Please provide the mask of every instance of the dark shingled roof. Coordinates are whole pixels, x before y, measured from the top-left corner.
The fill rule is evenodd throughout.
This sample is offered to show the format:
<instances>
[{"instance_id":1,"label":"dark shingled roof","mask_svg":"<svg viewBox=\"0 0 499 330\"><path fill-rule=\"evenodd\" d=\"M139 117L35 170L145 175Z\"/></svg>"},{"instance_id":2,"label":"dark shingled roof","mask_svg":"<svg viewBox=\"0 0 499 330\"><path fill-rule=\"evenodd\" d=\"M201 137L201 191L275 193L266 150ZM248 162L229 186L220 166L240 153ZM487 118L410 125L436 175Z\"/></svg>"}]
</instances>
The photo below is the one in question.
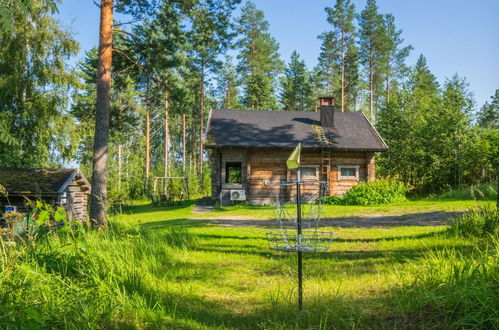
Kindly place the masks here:
<instances>
[{"instance_id":1,"label":"dark shingled roof","mask_svg":"<svg viewBox=\"0 0 499 330\"><path fill-rule=\"evenodd\" d=\"M63 191L75 176L82 174L78 169L53 169L31 168L0 168L0 185L4 186L10 195L55 195ZM83 178L87 184L86 179Z\"/></svg>"},{"instance_id":2,"label":"dark shingled roof","mask_svg":"<svg viewBox=\"0 0 499 330\"><path fill-rule=\"evenodd\" d=\"M320 112L304 111L274 111L240 110L211 110L205 144L207 148L226 147L249 147L286 148L294 148L300 141L303 148L320 148L321 145L317 138L313 125L320 125ZM334 128L325 131L334 149L345 150L386 151L388 147L364 115L360 112L334 112Z\"/></svg>"}]
</instances>

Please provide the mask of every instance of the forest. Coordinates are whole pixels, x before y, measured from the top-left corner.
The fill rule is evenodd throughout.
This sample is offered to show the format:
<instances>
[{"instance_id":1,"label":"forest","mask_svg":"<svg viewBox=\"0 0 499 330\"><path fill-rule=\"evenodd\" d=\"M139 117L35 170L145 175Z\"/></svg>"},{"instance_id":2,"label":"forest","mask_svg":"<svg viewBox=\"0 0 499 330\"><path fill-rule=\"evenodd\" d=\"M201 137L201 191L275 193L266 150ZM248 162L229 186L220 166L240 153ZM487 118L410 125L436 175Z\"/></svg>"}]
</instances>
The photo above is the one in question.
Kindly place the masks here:
<instances>
[{"instance_id":1,"label":"forest","mask_svg":"<svg viewBox=\"0 0 499 330\"><path fill-rule=\"evenodd\" d=\"M369 0L364 8L357 8L349 1L337 1L325 9L330 30L316 32L322 43L317 65L309 69L296 51L287 59L280 58L278 41L270 34L265 14L250 1L228 0L194 0L177 2L163 1L117 1L114 10L131 21L112 23L112 62L109 113L109 142L105 143L108 156L106 178L109 202L141 198L150 194L153 176L188 176L191 194L205 194L209 189L209 166L203 146L203 136L209 111L214 108L241 109L305 110L316 111L318 95L335 96L337 111L363 111L390 147L389 152L379 155L378 176L395 178L410 185L414 192L428 194L463 185L491 181L497 177L499 134L499 89L479 110L465 78L457 73L440 84L430 70L422 53L414 66L407 65L406 60L413 47L404 38L393 14L380 12L374 0ZM58 1L6 1L3 6L0 54L1 62L0 167L56 167L76 163L89 178L92 174L96 114L98 46L85 53L84 59L74 66L67 63L80 51L74 34L54 18Z\"/></svg>"},{"instance_id":2,"label":"forest","mask_svg":"<svg viewBox=\"0 0 499 330\"><path fill-rule=\"evenodd\" d=\"M402 329L423 328L450 329L497 329L499 318L499 89L482 105L477 103L468 80L458 72L448 77L439 77L430 70L432 59L417 53L415 64L408 64L414 50L393 14L381 10L375 1L330 0L324 11L328 29L315 32L320 44L316 66L309 66L297 50L284 59L264 12L250 0L112 0L88 1L98 14L92 20L98 30L93 48L81 53L77 32L57 18L64 0L0 0L0 181L0 329ZM360 154L368 172L375 166L375 179L355 182L343 196L322 196L302 205L316 221L306 234L296 220L286 232L279 217L300 218L300 202L258 206L243 202L235 205L203 204L211 192L211 166L204 141L211 109L267 111L283 116L287 110L318 111L320 97L333 97L335 111L360 118L373 134L377 131L389 148L386 152ZM19 182L37 186L33 174L65 175L60 189L43 196L35 191L8 191ZM293 232L286 251L272 245L269 233ZM79 211L86 210L89 196L90 213L73 213L90 221L70 216L68 199L73 197ZM309 244L319 233L324 244L320 250ZM237 183L243 167L239 162L239 171L225 183ZM169 196L187 193L174 203L168 201Z\"/></svg>"}]
</instances>

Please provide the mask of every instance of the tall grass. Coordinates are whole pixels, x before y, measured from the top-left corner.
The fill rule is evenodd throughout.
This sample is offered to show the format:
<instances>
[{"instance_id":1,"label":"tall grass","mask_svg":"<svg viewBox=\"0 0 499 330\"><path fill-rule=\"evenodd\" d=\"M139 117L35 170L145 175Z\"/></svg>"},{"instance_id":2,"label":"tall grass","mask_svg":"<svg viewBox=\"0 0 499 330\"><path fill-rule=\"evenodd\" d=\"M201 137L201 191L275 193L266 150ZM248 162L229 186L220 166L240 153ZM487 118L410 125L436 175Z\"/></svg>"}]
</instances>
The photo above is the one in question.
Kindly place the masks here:
<instances>
[{"instance_id":1,"label":"tall grass","mask_svg":"<svg viewBox=\"0 0 499 330\"><path fill-rule=\"evenodd\" d=\"M455 188L450 190L443 193L439 196L440 199L459 200L495 200L497 195L497 185L494 183L483 183L481 184L468 186L461 188Z\"/></svg>"},{"instance_id":2,"label":"tall grass","mask_svg":"<svg viewBox=\"0 0 499 330\"><path fill-rule=\"evenodd\" d=\"M453 219L451 223L451 227L449 229L449 233L458 236L468 238L486 238L490 236L495 237L499 237L499 212L495 207L489 206L480 207L471 209Z\"/></svg>"},{"instance_id":3,"label":"tall grass","mask_svg":"<svg viewBox=\"0 0 499 330\"><path fill-rule=\"evenodd\" d=\"M170 268L182 267L174 257L176 249L193 248L194 241L185 227L172 227L166 231L142 233L138 226L130 226L118 221L112 221L108 232L90 232L80 237L71 237L67 235L52 235L43 240L15 244L2 240L0 244L0 328L17 328L21 327L34 328L120 328L124 325L135 327L143 327L155 324L159 327L165 315L165 286L157 279L162 279ZM145 324L144 319L151 323Z\"/></svg>"},{"instance_id":4,"label":"tall grass","mask_svg":"<svg viewBox=\"0 0 499 330\"><path fill-rule=\"evenodd\" d=\"M422 260L412 264L415 277L413 283L403 286L388 295L389 303L395 305L394 312L398 316L396 322L408 328L414 328L420 325L424 324L426 328L454 328L496 329L499 324L499 242L496 238L485 246L476 245L471 251L461 252L455 249L435 250L429 251Z\"/></svg>"},{"instance_id":5,"label":"tall grass","mask_svg":"<svg viewBox=\"0 0 499 330\"><path fill-rule=\"evenodd\" d=\"M496 209L490 206L486 206L469 210L453 219L450 227L443 235L471 240L474 244L467 249L448 248L437 250L429 250L422 259L413 263L414 281L401 287L390 294L390 299L395 305L398 313L402 318L404 326L413 327L419 324L423 324L427 327L494 329L499 327L499 214Z\"/></svg>"}]
</instances>

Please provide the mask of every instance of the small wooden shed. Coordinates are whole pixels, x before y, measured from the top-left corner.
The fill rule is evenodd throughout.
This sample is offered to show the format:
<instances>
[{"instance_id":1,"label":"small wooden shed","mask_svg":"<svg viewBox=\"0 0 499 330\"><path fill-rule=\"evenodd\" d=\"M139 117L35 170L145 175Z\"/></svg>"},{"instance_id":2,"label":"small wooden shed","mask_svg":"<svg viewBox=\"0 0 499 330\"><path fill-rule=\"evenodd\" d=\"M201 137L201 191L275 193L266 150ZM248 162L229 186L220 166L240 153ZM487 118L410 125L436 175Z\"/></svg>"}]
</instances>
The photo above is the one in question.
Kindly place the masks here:
<instances>
[{"instance_id":1,"label":"small wooden shed","mask_svg":"<svg viewBox=\"0 0 499 330\"><path fill-rule=\"evenodd\" d=\"M0 168L0 184L8 191L8 196L0 196L0 205L1 211L5 211L6 205L15 206L19 212L28 212L25 196L31 200L40 200L55 206L58 205L64 207L70 219L76 219L80 221L88 221L88 202L91 186L85 177L79 169L57 169L35 168Z\"/></svg>"}]
</instances>

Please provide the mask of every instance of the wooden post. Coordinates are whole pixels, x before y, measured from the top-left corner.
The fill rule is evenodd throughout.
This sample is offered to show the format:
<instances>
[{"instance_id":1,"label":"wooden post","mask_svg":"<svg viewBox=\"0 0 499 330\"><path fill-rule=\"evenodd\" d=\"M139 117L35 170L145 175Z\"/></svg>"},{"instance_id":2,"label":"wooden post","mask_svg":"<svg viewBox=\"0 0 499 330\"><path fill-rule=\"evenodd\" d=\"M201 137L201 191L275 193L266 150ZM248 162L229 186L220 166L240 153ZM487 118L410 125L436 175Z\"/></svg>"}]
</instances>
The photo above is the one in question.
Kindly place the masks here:
<instances>
[{"instance_id":1,"label":"wooden post","mask_svg":"<svg viewBox=\"0 0 499 330\"><path fill-rule=\"evenodd\" d=\"M183 175L185 175L186 165L186 115L184 114L182 114L182 163Z\"/></svg>"},{"instance_id":2,"label":"wooden post","mask_svg":"<svg viewBox=\"0 0 499 330\"><path fill-rule=\"evenodd\" d=\"M118 157L118 186L117 184L118 191L121 191L121 185L122 167L122 144L118 144L118 151L117 149Z\"/></svg>"},{"instance_id":3,"label":"wooden post","mask_svg":"<svg viewBox=\"0 0 499 330\"><path fill-rule=\"evenodd\" d=\"M150 165L150 101L149 88L149 84L148 82L146 89L146 100L145 129L145 186L147 192L148 190L149 179Z\"/></svg>"},{"instance_id":4,"label":"wooden post","mask_svg":"<svg viewBox=\"0 0 499 330\"><path fill-rule=\"evenodd\" d=\"M375 157L373 153L368 153L366 158L367 176L367 181L374 181L375 179Z\"/></svg>"},{"instance_id":5,"label":"wooden post","mask_svg":"<svg viewBox=\"0 0 499 330\"><path fill-rule=\"evenodd\" d=\"M163 193L165 197L168 197L167 185L168 169L168 163L169 157L168 159L169 141L169 116L168 105L169 107L168 100L168 93L165 88L164 101L164 156L164 177L165 177L163 181Z\"/></svg>"},{"instance_id":6,"label":"wooden post","mask_svg":"<svg viewBox=\"0 0 499 330\"><path fill-rule=\"evenodd\" d=\"M296 203L297 211L297 238L298 242L297 243L298 249L297 253L298 269L298 308L300 312L302 310L303 302L303 269L302 265L303 261L301 247L302 239L301 204L301 192L300 188L301 182L300 183L301 177L300 168L298 168L297 171Z\"/></svg>"}]
</instances>

